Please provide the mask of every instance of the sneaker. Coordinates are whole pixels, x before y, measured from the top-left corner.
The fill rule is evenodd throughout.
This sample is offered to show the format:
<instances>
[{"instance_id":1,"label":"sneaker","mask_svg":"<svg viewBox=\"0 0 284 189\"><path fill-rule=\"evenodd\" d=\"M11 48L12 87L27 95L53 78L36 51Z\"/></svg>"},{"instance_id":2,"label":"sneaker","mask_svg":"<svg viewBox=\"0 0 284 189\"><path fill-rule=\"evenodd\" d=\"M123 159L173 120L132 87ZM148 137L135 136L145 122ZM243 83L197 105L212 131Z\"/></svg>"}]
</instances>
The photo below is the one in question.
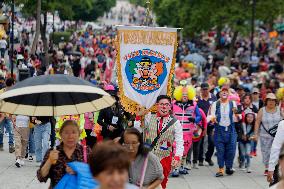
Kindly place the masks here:
<instances>
[{"instance_id":1,"label":"sneaker","mask_svg":"<svg viewBox=\"0 0 284 189\"><path fill-rule=\"evenodd\" d=\"M36 167L40 167L41 166L41 162L36 162Z\"/></svg>"},{"instance_id":2,"label":"sneaker","mask_svg":"<svg viewBox=\"0 0 284 189\"><path fill-rule=\"evenodd\" d=\"M179 169L179 174L183 174L184 175L189 174L188 170L186 170L182 165Z\"/></svg>"},{"instance_id":3,"label":"sneaker","mask_svg":"<svg viewBox=\"0 0 284 189\"><path fill-rule=\"evenodd\" d=\"M256 158L257 156L257 152L256 151L252 152L255 154L253 154Z\"/></svg>"},{"instance_id":4,"label":"sneaker","mask_svg":"<svg viewBox=\"0 0 284 189\"><path fill-rule=\"evenodd\" d=\"M191 168L195 169L199 169L198 165L196 164L198 163L193 163L193 167Z\"/></svg>"},{"instance_id":5,"label":"sneaker","mask_svg":"<svg viewBox=\"0 0 284 189\"><path fill-rule=\"evenodd\" d=\"M21 166L24 166L25 163L23 159L19 159L21 160L19 162Z\"/></svg>"},{"instance_id":6,"label":"sneaker","mask_svg":"<svg viewBox=\"0 0 284 189\"><path fill-rule=\"evenodd\" d=\"M209 165L210 166L214 166L214 162L211 160L205 160Z\"/></svg>"},{"instance_id":7,"label":"sneaker","mask_svg":"<svg viewBox=\"0 0 284 189\"><path fill-rule=\"evenodd\" d=\"M190 163L188 163L182 167L184 167L184 169L189 170L193 169L192 168Z\"/></svg>"},{"instance_id":8,"label":"sneaker","mask_svg":"<svg viewBox=\"0 0 284 189\"><path fill-rule=\"evenodd\" d=\"M223 177L224 175L224 169L223 168L219 168L219 169L215 176L218 177Z\"/></svg>"},{"instance_id":9,"label":"sneaker","mask_svg":"<svg viewBox=\"0 0 284 189\"><path fill-rule=\"evenodd\" d=\"M33 156L30 155L28 159L29 161L33 161Z\"/></svg>"},{"instance_id":10,"label":"sneaker","mask_svg":"<svg viewBox=\"0 0 284 189\"><path fill-rule=\"evenodd\" d=\"M172 172L172 177L179 177L179 171L180 170L176 169Z\"/></svg>"},{"instance_id":11,"label":"sneaker","mask_svg":"<svg viewBox=\"0 0 284 189\"><path fill-rule=\"evenodd\" d=\"M236 170L230 169L226 169L226 174L229 175L233 175L235 171Z\"/></svg>"},{"instance_id":12,"label":"sneaker","mask_svg":"<svg viewBox=\"0 0 284 189\"><path fill-rule=\"evenodd\" d=\"M248 167L246 171L247 173L251 173L252 172L250 168Z\"/></svg>"},{"instance_id":13,"label":"sneaker","mask_svg":"<svg viewBox=\"0 0 284 189\"><path fill-rule=\"evenodd\" d=\"M198 165L199 166L204 166L204 165L203 161L200 161Z\"/></svg>"},{"instance_id":14,"label":"sneaker","mask_svg":"<svg viewBox=\"0 0 284 189\"><path fill-rule=\"evenodd\" d=\"M21 166L20 161L22 160L18 159L17 159L15 163L16 167L20 168Z\"/></svg>"},{"instance_id":15,"label":"sneaker","mask_svg":"<svg viewBox=\"0 0 284 189\"><path fill-rule=\"evenodd\" d=\"M246 170L244 164L240 164L239 168L240 166L240 170L245 171Z\"/></svg>"},{"instance_id":16,"label":"sneaker","mask_svg":"<svg viewBox=\"0 0 284 189\"><path fill-rule=\"evenodd\" d=\"M14 153L15 152L15 148L13 144L10 144L9 147L9 153Z\"/></svg>"},{"instance_id":17,"label":"sneaker","mask_svg":"<svg viewBox=\"0 0 284 189\"><path fill-rule=\"evenodd\" d=\"M0 151L4 151L3 144L0 144Z\"/></svg>"},{"instance_id":18,"label":"sneaker","mask_svg":"<svg viewBox=\"0 0 284 189\"><path fill-rule=\"evenodd\" d=\"M265 170L264 172L264 176L267 176L268 174L268 170Z\"/></svg>"}]
</instances>

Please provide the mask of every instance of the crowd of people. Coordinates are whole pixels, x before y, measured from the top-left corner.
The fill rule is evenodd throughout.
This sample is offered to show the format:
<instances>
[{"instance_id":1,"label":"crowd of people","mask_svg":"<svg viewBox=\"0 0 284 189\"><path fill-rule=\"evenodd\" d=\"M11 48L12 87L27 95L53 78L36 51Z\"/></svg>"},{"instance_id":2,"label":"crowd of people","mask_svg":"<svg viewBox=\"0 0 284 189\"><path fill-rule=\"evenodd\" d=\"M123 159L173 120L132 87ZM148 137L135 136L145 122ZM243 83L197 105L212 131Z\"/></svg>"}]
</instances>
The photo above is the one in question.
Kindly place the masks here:
<instances>
[{"instance_id":1,"label":"crowd of people","mask_svg":"<svg viewBox=\"0 0 284 189\"><path fill-rule=\"evenodd\" d=\"M6 131L9 137L9 153L15 153L15 166L21 168L26 160L36 161L38 166L37 177L40 182L45 182L50 179L50 188L54 188L61 183L65 174L79 174L70 163L76 161L88 163L94 182L98 182L101 189L120 188L167 188L168 176L177 177L188 174L205 165L215 166L214 154L217 158L217 168L215 176L233 175L236 170L234 164L236 158L240 170L251 174L251 164L255 156L262 156L264 174L274 189L284 187L278 172L283 172L284 136L284 74L283 65L284 45L281 35L271 38L268 31L262 30L254 37L253 50L249 40L243 37L237 39L232 57L228 56L232 36L230 31L224 31L218 42L214 31L190 41L180 40L177 53L177 63L175 68L174 83L175 88L172 96L161 95L157 99L157 113L152 113L140 107L135 115L126 112L119 101L119 90L117 83L115 57L116 53L115 44L116 29L112 27L106 27L101 30L95 30L90 26L83 31L75 31L69 42L61 43L58 47L49 46L49 66L43 65L44 55L42 42L38 43L36 54L30 55L29 31L23 31L20 45L15 54L15 64L20 69L28 69L28 77L50 74L67 74L84 79L103 89L115 98L116 102L113 106L97 112L90 112L80 115L53 117L31 117L20 115L7 115L2 113L0 119L0 151L4 150L3 137ZM5 60L1 59L0 85L3 93L14 85L15 81L9 74L5 64ZM186 55L196 53L207 59L206 63L187 60ZM6 43L3 38L0 42L1 57L5 58ZM129 12L129 22L134 22L138 19L134 12ZM261 154L257 154L257 148L261 148Z\"/></svg>"}]
</instances>

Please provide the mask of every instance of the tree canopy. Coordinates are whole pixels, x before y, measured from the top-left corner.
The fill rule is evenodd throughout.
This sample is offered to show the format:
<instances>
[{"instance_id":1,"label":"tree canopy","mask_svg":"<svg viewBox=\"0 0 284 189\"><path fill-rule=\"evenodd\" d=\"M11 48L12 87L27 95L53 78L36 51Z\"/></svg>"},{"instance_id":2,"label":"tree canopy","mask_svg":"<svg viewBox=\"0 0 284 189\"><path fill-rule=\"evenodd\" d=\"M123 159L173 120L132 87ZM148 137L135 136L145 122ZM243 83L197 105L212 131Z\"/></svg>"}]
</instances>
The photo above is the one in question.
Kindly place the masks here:
<instances>
[{"instance_id":1,"label":"tree canopy","mask_svg":"<svg viewBox=\"0 0 284 189\"><path fill-rule=\"evenodd\" d=\"M202 31L208 31L214 27L225 28L223 27L228 26L233 30L247 35L251 27L251 23L253 0L178 0L155 0L152 4L154 12L156 16L157 22L160 26L165 26L180 27L184 28L183 33L187 36L196 34ZM284 12L284 0L256 0L256 19L264 22L265 23L273 24L273 21ZM132 2L141 5L145 1L141 0L132 0Z\"/></svg>"},{"instance_id":2,"label":"tree canopy","mask_svg":"<svg viewBox=\"0 0 284 189\"><path fill-rule=\"evenodd\" d=\"M103 16L103 14L111 9L111 7L115 6L116 0L59 0L61 1L55 0L42 0L42 11L47 11L49 12L58 11L59 13L60 18L64 20L72 20L79 21L77 20L90 21L95 21L98 17ZM23 4L24 6L22 10L22 13L27 16L34 16L35 18L36 12L36 4L34 0L15 0L16 4ZM11 2L8 0L6 0L6 4L7 3Z\"/></svg>"}]
</instances>

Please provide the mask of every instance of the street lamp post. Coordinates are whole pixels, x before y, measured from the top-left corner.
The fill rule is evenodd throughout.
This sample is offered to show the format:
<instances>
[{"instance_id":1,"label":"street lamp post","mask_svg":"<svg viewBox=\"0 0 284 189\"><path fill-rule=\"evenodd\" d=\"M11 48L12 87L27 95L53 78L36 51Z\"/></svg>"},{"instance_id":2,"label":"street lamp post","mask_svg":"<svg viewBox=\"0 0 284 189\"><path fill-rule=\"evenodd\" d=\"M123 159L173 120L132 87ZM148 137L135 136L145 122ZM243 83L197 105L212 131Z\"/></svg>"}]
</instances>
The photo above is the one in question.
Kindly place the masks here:
<instances>
[{"instance_id":1,"label":"street lamp post","mask_svg":"<svg viewBox=\"0 0 284 189\"><path fill-rule=\"evenodd\" d=\"M11 77L13 77L13 73L14 63L13 64L14 56L14 19L15 9L14 11L15 4L14 0L12 0L11 10L12 14L12 22L11 26L12 28L12 32L10 38L11 47L10 52L10 59L11 73Z\"/></svg>"},{"instance_id":2,"label":"street lamp post","mask_svg":"<svg viewBox=\"0 0 284 189\"><path fill-rule=\"evenodd\" d=\"M251 42L250 46L251 46L250 58L252 61L252 58L254 50L254 36L255 26L255 22L256 6L256 0L252 0L252 12L251 27Z\"/></svg>"}]
</instances>

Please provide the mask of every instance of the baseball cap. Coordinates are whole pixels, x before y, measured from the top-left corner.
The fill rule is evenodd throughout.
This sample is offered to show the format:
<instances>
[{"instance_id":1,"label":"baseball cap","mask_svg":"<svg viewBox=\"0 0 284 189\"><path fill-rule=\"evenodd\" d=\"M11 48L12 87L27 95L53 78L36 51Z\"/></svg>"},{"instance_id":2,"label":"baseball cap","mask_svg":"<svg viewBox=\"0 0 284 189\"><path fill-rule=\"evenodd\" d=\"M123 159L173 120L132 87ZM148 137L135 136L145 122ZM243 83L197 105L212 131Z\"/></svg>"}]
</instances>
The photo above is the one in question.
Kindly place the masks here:
<instances>
[{"instance_id":1,"label":"baseball cap","mask_svg":"<svg viewBox=\"0 0 284 189\"><path fill-rule=\"evenodd\" d=\"M221 89L221 91L225 90L229 91L230 87L227 85L223 85Z\"/></svg>"},{"instance_id":2,"label":"baseball cap","mask_svg":"<svg viewBox=\"0 0 284 189\"><path fill-rule=\"evenodd\" d=\"M207 83L202 83L200 87L202 88L200 89L208 89L209 88L209 84Z\"/></svg>"},{"instance_id":3,"label":"baseball cap","mask_svg":"<svg viewBox=\"0 0 284 189\"><path fill-rule=\"evenodd\" d=\"M257 88L253 88L252 93L260 93L259 89Z\"/></svg>"}]
</instances>

